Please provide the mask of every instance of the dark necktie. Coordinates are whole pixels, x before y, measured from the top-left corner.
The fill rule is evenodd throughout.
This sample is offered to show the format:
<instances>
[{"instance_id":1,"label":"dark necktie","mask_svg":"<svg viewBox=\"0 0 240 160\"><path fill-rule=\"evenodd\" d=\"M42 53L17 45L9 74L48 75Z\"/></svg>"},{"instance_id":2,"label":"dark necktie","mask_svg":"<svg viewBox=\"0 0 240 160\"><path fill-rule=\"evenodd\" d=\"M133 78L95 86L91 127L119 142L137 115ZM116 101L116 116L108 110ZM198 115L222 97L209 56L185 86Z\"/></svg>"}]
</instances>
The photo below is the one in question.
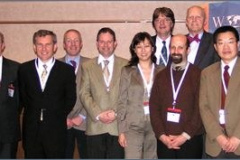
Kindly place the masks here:
<instances>
[{"instance_id":1,"label":"dark necktie","mask_svg":"<svg viewBox=\"0 0 240 160\"><path fill-rule=\"evenodd\" d=\"M194 40L195 41L198 42L196 43L200 42L200 39L198 38L198 34L196 35L193 37L192 38L189 34L188 39L191 44Z\"/></svg>"},{"instance_id":2,"label":"dark necktie","mask_svg":"<svg viewBox=\"0 0 240 160\"><path fill-rule=\"evenodd\" d=\"M70 60L70 61L71 65L75 68L73 69L76 70L76 64L77 66L76 61L72 60Z\"/></svg>"},{"instance_id":3,"label":"dark necktie","mask_svg":"<svg viewBox=\"0 0 240 160\"><path fill-rule=\"evenodd\" d=\"M167 64L167 54L166 41L162 41L163 45L161 52L162 56L162 57L165 61ZM162 61L162 63L161 62L161 61L160 62L161 64L164 64L165 65ZM160 55L160 61L161 60L161 57Z\"/></svg>"},{"instance_id":4,"label":"dark necktie","mask_svg":"<svg viewBox=\"0 0 240 160\"><path fill-rule=\"evenodd\" d=\"M224 72L223 75L226 86L227 89L228 87L228 85L230 77L228 71L229 67L227 64L224 68Z\"/></svg>"}]
</instances>

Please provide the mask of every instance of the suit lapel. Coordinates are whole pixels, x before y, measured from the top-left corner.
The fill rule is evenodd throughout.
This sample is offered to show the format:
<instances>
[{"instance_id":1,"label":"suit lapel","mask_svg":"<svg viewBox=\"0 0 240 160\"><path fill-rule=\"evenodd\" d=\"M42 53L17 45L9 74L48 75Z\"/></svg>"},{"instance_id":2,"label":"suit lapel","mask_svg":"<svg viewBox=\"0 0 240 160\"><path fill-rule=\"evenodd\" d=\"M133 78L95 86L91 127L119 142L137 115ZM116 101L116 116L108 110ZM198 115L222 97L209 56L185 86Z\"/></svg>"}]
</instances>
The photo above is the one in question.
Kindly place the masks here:
<instances>
[{"instance_id":1,"label":"suit lapel","mask_svg":"<svg viewBox=\"0 0 240 160\"><path fill-rule=\"evenodd\" d=\"M228 92L226 98L225 106L232 106L228 104L231 102L234 102L234 98L237 98L233 96L235 95L239 95L240 94L235 92L239 92L240 85L239 81L240 73L239 71L240 67L240 62L239 58L238 58L232 72L231 79L230 77L228 88Z\"/></svg>"},{"instance_id":2,"label":"suit lapel","mask_svg":"<svg viewBox=\"0 0 240 160\"><path fill-rule=\"evenodd\" d=\"M196 65L197 65L204 59L205 55L207 52L208 47L210 42L209 40L211 40L206 36L208 35L204 32L203 31L203 35L201 39L199 47L197 53L194 63Z\"/></svg>"},{"instance_id":3,"label":"suit lapel","mask_svg":"<svg viewBox=\"0 0 240 160\"><path fill-rule=\"evenodd\" d=\"M139 68L137 66L133 66L134 68L134 70L132 76L142 87L143 85L143 80L141 76Z\"/></svg>"}]
</instances>

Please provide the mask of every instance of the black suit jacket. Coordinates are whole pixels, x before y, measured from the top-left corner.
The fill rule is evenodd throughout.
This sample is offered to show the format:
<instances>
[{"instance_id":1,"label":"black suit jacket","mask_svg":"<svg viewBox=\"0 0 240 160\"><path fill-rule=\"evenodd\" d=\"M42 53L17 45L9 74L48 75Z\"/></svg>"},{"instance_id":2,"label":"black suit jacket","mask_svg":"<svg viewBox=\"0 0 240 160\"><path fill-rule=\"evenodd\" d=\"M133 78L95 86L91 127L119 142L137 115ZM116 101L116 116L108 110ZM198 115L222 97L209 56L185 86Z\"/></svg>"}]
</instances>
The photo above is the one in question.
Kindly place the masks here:
<instances>
[{"instance_id":1,"label":"black suit jacket","mask_svg":"<svg viewBox=\"0 0 240 160\"><path fill-rule=\"evenodd\" d=\"M3 57L2 68L2 79L0 89L0 142L3 143L10 143L19 140L20 136L19 113L19 98L17 78L17 72L19 64L17 62L7 59ZM8 93L9 89L12 85L14 88L14 92L12 96Z\"/></svg>"},{"instance_id":2,"label":"black suit jacket","mask_svg":"<svg viewBox=\"0 0 240 160\"><path fill-rule=\"evenodd\" d=\"M205 31L204 30L197 53L194 63L194 65L198 66L201 69L203 69L216 62L220 60L220 58L217 53L214 47L213 42L213 36L212 34Z\"/></svg>"},{"instance_id":3,"label":"black suit jacket","mask_svg":"<svg viewBox=\"0 0 240 160\"><path fill-rule=\"evenodd\" d=\"M45 86L45 90L42 92L38 74L35 65L35 60L31 60L33 61L26 62L20 65L19 72L19 78L20 98L23 108L24 106L23 125L23 141L24 147L32 147L28 146L28 142L32 142L38 139L38 134L45 135L43 141L50 141L56 145L61 144L65 139L67 126L66 125L66 118L68 114L72 109L75 103L76 99L76 90L75 75L73 67L60 61L56 60L53 66ZM41 109L44 109L44 120L40 123L40 117Z\"/></svg>"}]
</instances>

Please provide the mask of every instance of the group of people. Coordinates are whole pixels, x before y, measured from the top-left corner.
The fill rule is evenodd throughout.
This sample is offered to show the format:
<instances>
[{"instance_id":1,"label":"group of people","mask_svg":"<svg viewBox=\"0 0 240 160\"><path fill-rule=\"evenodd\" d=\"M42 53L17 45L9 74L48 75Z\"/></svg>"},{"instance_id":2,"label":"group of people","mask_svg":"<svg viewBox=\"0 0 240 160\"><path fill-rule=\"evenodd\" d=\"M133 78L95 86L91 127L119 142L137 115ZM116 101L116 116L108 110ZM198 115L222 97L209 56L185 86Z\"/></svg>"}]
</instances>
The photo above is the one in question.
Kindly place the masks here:
<instances>
[{"instance_id":1,"label":"group of people","mask_svg":"<svg viewBox=\"0 0 240 160\"><path fill-rule=\"evenodd\" d=\"M33 34L33 49L37 57L36 59L20 64L2 56L5 46L3 33L0 34L0 111L2 115L0 119L0 158L15 158L19 140L22 139L25 158L73 158L74 150L76 142L80 159L88 159L116 159L148 159L165 158L169 159L188 158L194 159L207 158L240 158L240 120L238 115L240 111L240 97L237 90L240 85L240 61L238 57L239 35L236 29L231 26L221 26L212 34L205 31L206 16L203 8L199 6L193 6L187 9L186 20L186 25L189 32L187 35L181 34L173 34L175 19L173 11L166 7L155 8L151 21L157 35L153 36L146 32L139 32L135 34L129 47L131 57L129 61L119 57L114 54L117 44L115 32L109 27L102 28L97 32L96 45L99 55L95 58L91 59L80 55L83 46L81 34L78 30L70 29L64 33L63 44L66 55L59 59L54 58L57 48L57 38L54 32L47 30L39 30ZM20 131L19 115L23 110L22 135Z\"/></svg>"}]
</instances>

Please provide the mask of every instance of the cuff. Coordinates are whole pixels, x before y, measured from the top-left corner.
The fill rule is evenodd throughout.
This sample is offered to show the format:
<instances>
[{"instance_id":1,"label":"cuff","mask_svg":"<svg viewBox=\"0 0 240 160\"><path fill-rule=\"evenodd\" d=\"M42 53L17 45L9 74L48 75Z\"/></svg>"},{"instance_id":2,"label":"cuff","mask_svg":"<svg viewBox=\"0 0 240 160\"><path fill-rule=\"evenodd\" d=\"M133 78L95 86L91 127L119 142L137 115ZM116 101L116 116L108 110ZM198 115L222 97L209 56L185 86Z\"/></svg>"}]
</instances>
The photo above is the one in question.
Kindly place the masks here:
<instances>
[{"instance_id":1,"label":"cuff","mask_svg":"<svg viewBox=\"0 0 240 160\"><path fill-rule=\"evenodd\" d=\"M184 133L180 134L188 140L190 140L191 139L190 135L185 132L182 132Z\"/></svg>"}]
</instances>

